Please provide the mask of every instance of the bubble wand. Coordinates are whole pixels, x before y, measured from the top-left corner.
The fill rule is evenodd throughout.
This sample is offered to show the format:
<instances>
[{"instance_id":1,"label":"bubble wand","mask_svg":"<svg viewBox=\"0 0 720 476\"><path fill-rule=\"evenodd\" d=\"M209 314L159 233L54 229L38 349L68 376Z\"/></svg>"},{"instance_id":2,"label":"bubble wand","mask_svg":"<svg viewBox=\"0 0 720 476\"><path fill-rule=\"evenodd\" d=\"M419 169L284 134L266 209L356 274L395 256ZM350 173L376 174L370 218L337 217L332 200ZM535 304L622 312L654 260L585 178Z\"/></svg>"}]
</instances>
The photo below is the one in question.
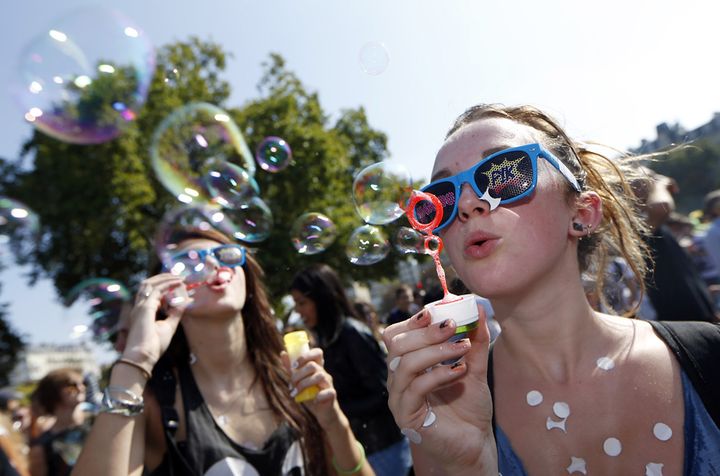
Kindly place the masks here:
<instances>
[{"instance_id":1,"label":"bubble wand","mask_svg":"<svg viewBox=\"0 0 720 476\"><path fill-rule=\"evenodd\" d=\"M432 234L443 218L443 207L438 197L429 193L413 190L406 210L406 214L412 227L419 232L426 235L424 242L426 252L432 256L435 263L437 274L443 288L444 296L442 300L436 301L425 306L431 316L432 323L439 323L452 318L456 324L456 332L447 342L454 342L466 338L469 332L477 327L479 318L475 296L471 294L456 296L448 291L445 273L440 260L440 253L443 248L443 243L440 237ZM432 217L429 222L423 223L418 218L417 207L421 204L422 216ZM462 358L441 362L445 365L451 365L459 362Z\"/></svg>"}]
</instances>

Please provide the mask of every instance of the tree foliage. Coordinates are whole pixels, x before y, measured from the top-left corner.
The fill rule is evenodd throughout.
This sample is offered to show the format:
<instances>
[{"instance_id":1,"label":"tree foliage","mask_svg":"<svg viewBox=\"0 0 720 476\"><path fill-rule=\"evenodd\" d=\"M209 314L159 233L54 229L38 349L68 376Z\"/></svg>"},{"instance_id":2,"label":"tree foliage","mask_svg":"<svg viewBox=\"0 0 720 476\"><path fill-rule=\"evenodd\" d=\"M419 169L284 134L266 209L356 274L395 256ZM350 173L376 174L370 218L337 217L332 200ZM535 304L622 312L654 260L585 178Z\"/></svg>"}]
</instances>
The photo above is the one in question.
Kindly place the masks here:
<instances>
[{"instance_id":1,"label":"tree foliage","mask_svg":"<svg viewBox=\"0 0 720 476\"><path fill-rule=\"evenodd\" d=\"M8 386L10 374L15 367L19 358L19 354L25 348L25 343L22 338L10 325L6 318L7 308L5 303L0 306L0 387Z\"/></svg>"},{"instance_id":2,"label":"tree foliage","mask_svg":"<svg viewBox=\"0 0 720 476\"><path fill-rule=\"evenodd\" d=\"M76 145L60 142L36 131L25 144L20 159L0 162L0 192L25 202L38 213L41 223L41 238L35 250L24 258L32 267L31 280L44 275L52 279L59 294L64 295L77 283L90 277L108 277L133 285L144 276L151 258L154 229L165 211L178 204L151 173L149 150L153 131L170 112L187 103L197 101L213 103L227 110L242 129L251 148L268 135L282 136L293 148L294 163L275 175L258 170L256 174L263 198L270 206L274 215L274 225L270 239L257 245L257 253L268 274L268 285L276 298L284 293L294 272L310 262L323 261L359 279L386 275L394 271L394 256L376 266L361 268L350 265L344 254L344 245L353 228L362 224L353 209L351 193L353 173L363 166L387 158L386 135L370 127L363 107L341 111L334 120L323 110L317 93L308 91L279 55L271 54L258 85L259 97L240 107L229 108L230 84L222 78L227 56L219 45L194 39L169 45L160 50L157 69L146 103L137 119L115 140L97 145ZM310 211L326 213L338 226L338 240L325 252L315 256L300 256L290 244L289 229L296 217Z\"/></svg>"},{"instance_id":3,"label":"tree foliage","mask_svg":"<svg viewBox=\"0 0 720 476\"><path fill-rule=\"evenodd\" d=\"M679 187L679 192L676 198L678 210L685 213L702 208L704 196L709 192L720 188L720 145L709 141L698 141L698 142L673 152L669 156L661 158L649 165L654 170L662 174L675 179Z\"/></svg>"}]
</instances>

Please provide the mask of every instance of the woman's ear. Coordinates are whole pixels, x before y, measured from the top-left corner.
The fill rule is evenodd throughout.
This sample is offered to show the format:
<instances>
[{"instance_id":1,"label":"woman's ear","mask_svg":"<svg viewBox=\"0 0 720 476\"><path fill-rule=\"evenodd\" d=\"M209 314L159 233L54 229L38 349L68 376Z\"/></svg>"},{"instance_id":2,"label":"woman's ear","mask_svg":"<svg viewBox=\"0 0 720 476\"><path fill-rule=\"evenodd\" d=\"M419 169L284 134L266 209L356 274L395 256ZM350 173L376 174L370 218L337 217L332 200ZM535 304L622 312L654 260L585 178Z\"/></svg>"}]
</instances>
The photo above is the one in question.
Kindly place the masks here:
<instances>
[{"instance_id":1,"label":"woman's ear","mask_svg":"<svg viewBox=\"0 0 720 476\"><path fill-rule=\"evenodd\" d=\"M603 215L602 210L602 200L596 192L592 191L588 191L580 193L575 203L575 210L568 227L568 233L572 236L582 238L589 235L595 231L601 223Z\"/></svg>"}]
</instances>

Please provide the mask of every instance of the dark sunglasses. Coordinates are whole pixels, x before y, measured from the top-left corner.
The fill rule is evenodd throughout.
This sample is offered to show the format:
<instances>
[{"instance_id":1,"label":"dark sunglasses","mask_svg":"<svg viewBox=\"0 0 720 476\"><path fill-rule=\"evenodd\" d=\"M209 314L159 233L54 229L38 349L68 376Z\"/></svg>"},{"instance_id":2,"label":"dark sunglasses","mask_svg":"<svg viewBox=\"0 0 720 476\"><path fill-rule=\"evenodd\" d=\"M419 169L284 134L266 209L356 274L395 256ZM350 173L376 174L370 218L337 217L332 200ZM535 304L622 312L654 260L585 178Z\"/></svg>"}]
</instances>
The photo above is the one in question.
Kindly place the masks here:
<instances>
[{"instance_id":1,"label":"dark sunglasses","mask_svg":"<svg viewBox=\"0 0 720 476\"><path fill-rule=\"evenodd\" d=\"M581 192L581 187L572 173L557 157L537 143L533 143L500 151L490 155L470 168L455 175L437 180L422 188L422 191L437 196L442 206L442 218L433 232L438 232L450 224L457 216L457 204L463 184L469 183L478 197L484 198L489 196L496 205L507 205L527 197L534 191L537 184L537 163L538 157L544 158L566 178L576 192ZM436 216L436 208L430 203L424 200L415 207L415 217L419 223L431 223Z\"/></svg>"}]
</instances>

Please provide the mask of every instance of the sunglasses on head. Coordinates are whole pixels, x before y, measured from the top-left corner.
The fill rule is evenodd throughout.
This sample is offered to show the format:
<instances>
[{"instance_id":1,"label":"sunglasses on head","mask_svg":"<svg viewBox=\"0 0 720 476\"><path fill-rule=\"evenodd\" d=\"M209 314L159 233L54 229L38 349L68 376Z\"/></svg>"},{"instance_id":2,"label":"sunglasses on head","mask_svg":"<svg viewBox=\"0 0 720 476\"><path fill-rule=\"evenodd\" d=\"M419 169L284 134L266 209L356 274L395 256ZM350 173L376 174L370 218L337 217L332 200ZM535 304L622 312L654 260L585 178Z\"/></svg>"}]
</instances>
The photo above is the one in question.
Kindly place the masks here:
<instances>
[{"instance_id":1,"label":"sunglasses on head","mask_svg":"<svg viewBox=\"0 0 720 476\"><path fill-rule=\"evenodd\" d=\"M483 159L470 168L455 175L437 180L422 188L421 191L437 196L443 208L442 219L433 232L438 232L450 224L457 216L457 204L463 184L469 183L478 197L492 201L491 210L500 205L508 205L529 196L534 190L537 184L537 157L542 157L563 175L577 192L581 191L580 185L570 170L555 156L539 144L533 143L496 152ZM418 205L415 210L415 217L419 223L431 223L435 217L436 209L427 201Z\"/></svg>"},{"instance_id":2,"label":"sunglasses on head","mask_svg":"<svg viewBox=\"0 0 720 476\"><path fill-rule=\"evenodd\" d=\"M216 267L227 267L232 268L244 265L246 260L246 251L243 246L236 244L228 244L211 248L203 249L192 249L177 254L170 257L169 262L165 267L169 272L175 275L184 277L186 283L190 284L206 281L213 273Z\"/></svg>"}]
</instances>

